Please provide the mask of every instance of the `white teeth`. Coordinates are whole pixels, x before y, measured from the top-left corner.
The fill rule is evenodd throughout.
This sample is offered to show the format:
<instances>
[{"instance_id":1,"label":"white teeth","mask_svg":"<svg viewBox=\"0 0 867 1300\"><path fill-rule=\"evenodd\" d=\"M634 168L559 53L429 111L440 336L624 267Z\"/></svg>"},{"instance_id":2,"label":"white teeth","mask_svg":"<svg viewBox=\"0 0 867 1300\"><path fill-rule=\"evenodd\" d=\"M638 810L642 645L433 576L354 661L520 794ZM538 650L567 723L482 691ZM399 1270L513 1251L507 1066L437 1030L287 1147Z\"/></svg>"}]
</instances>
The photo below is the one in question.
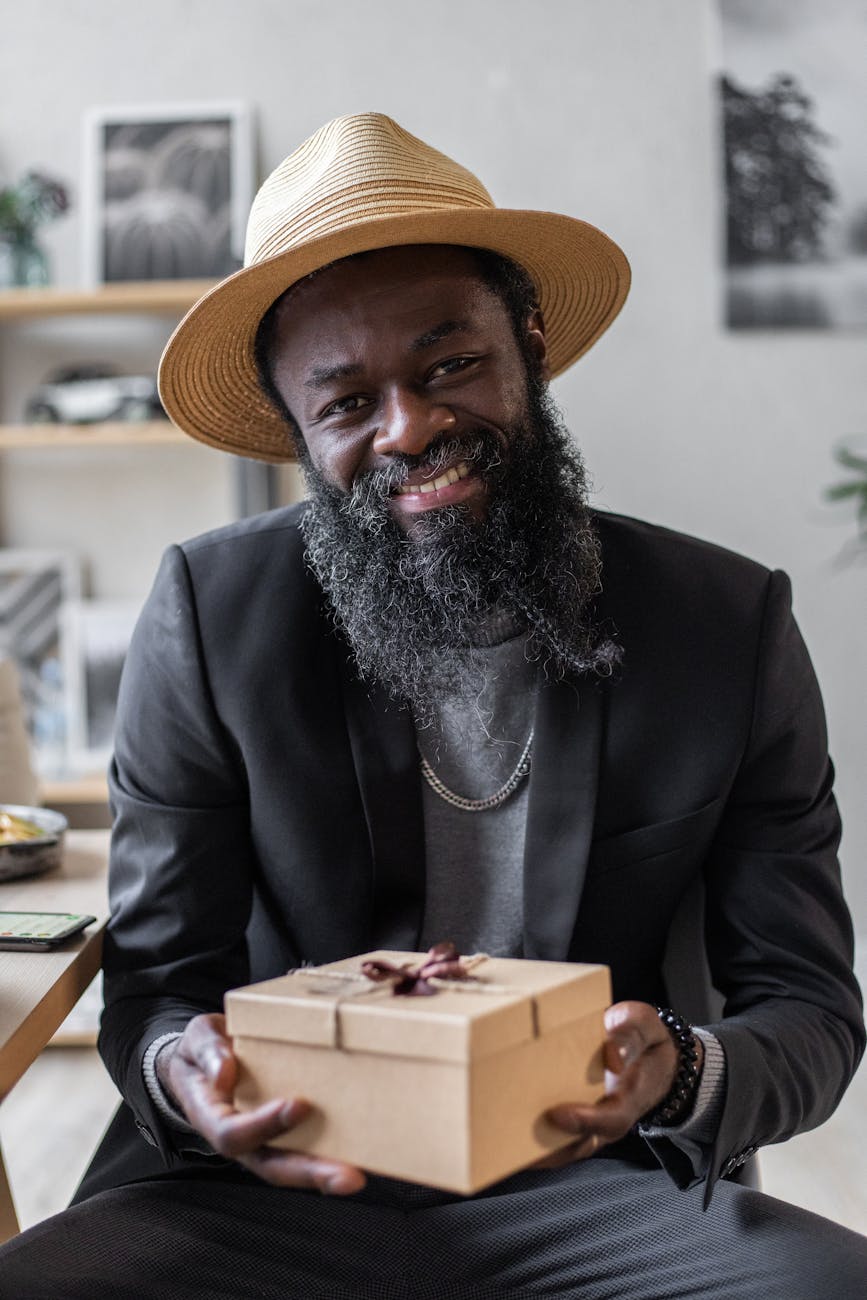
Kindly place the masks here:
<instances>
[{"instance_id":1,"label":"white teeth","mask_svg":"<svg viewBox=\"0 0 867 1300\"><path fill-rule=\"evenodd\" d=\"M397 488L399 494L422 493L428 493L440 490L449 485L467 477L472 472L467 462L463 461L432 481L412 485L404 484Z\"/></svg>"}]
</instances>

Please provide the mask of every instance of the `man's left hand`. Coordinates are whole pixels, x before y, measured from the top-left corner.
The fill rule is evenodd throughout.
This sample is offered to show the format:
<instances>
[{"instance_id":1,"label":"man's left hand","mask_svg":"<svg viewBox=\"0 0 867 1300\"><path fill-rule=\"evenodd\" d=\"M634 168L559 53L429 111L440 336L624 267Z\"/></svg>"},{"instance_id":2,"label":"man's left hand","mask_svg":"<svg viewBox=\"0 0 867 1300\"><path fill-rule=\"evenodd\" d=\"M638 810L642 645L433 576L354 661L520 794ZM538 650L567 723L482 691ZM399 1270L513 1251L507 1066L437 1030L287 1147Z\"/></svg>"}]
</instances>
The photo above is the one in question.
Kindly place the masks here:
<instances>
[{"instance_id":1,"label":"man's left hand","mask_svg":"<svg viewBox=\"0 0 867 1300\"><path fill-rule=\"evenodd\" d=\"M541 1167L556 1167L594 1155L603 1146L623 1138L641 1118L659 1104L673 1086L679 1063L678 1053L671 1036L651 1004L629 1001L612 1005L605 1013L604 1022L607 1036L604 1048L606 1093L598 1102L592 1105L561 1103L546 1113L554 1124L573 1135L573 1142L539 1162ZM700 1074L703 1061L703 1047L699 1040L697 1068Z\"/></svg>"}]
</instances>

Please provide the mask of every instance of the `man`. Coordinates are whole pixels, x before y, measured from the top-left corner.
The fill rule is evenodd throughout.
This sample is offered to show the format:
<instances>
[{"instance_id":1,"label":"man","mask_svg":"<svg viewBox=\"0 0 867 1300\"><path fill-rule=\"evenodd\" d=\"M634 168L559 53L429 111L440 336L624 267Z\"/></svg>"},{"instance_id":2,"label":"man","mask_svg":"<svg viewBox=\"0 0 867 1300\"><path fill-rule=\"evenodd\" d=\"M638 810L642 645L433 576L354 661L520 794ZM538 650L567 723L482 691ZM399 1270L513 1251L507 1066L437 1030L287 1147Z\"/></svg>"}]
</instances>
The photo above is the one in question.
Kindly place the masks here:
<instances>
[{"instance_id":1,"label":"man","mask_svg":"<svg viewBox=\"0 0 867 1300\"><path fill-rule=\"evenodd\" d=\"M247 268L206 296L177 330L161 366L165 406L190 435L271 460L301 457L311 503L239 523L169 551L142 617L125 670L111 783L115 820L102 1053L127 1102L72 1209L26 1234L0 1254L0 1277L15 1296L593 1297L862 1295L867 1279L867 1245L860 1237L726 1180L755 1148L822 1122L840 1097L864 1048L859 998L851 971L851 933L834 857L839 833L817 687L791 613L786 578L696 540L588 509L583 470L547 394L547 380L577 358L615 318L629 275L622 252L597 230L565 217L497 210L475 178L380 115L331 122L279 167L260 192L249 225ZM424 948L444 938L502 955L609 963L616 997L607 1015L609 1092L595 1108L564 1099L550 1116L574 1138L556 1158L467 1199L273 1146L317 1101L283 1096L245 1115L232 1105L237 1066L219 1009L229 987L377 947ZM656 1007L677 991L663 969L676 913L699 880L706 892L708 958L726 1015L696 1031ZM690 968L680 992L694 1000L700 971Z\"/></svg>"}]
</instances>

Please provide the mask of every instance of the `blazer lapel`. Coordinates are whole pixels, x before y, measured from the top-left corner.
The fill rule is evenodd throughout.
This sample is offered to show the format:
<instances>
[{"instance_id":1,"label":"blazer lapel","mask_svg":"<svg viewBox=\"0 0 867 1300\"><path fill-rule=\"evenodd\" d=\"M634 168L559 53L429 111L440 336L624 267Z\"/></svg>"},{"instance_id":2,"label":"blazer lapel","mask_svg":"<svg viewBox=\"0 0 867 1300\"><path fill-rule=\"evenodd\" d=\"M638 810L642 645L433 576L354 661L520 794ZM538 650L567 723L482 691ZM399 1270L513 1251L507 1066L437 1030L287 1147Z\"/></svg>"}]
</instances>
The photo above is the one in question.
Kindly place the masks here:
<instances>
[{"instance_id":1,"label":"blazer lapel","mask_svg":"<svg viewBox=\"0 0 867 1300\"><path fill-rule=\"evenodd\" d=\"M424 905L424 836L420 779L414 727L409 711L392 700L382 686L362 683L347 658L343 681L348 733L369 835L373 868L372 948L417 950Z\"/></svg>"},{"instance_id":2,"label":"blazer lapel","mask_svg":"<svg viewBox=\"0 0 867 1300\"><path fill-rule=\"evenodd\" d=\"M602 686L583 678L556 683L542 682L537 699L533 759L529 781L524 866L524 956L529 959L567 960L583 886L593 829L602 729Z\"/></svg>"}]
</instances>

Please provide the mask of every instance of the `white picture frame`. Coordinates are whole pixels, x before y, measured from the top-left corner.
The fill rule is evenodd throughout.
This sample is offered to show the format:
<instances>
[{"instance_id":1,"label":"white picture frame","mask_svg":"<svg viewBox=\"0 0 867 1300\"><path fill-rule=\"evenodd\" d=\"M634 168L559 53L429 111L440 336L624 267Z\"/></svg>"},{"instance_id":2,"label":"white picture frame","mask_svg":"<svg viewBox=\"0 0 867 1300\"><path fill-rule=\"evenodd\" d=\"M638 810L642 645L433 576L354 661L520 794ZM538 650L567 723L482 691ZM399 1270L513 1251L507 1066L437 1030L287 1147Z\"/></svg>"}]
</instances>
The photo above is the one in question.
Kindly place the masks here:
<instances>
[{"instance_id":1,"label":"white picture frame","mask_svg":"<svg viewBox=\"0 0 867 1300\"><path fill-rule=\"evenodd\" d=\"M67 769L73 774L87 774L105 769L112 754L114 720L120 676L132 633L141 608L139 601L76 600L68 602L62 610L67 736Z\"/></svg>"},{"instance_id":2,"label":"white picture frame","mask_svg":"<svg viewBox=\"0 0 867 1300\"><path fill-rule=\"evenodd\" d=\"M83 276L86 287L125 281L220 278L241 267L247 217L254 193L255 171L252 106L239 101L97 106L85 112L81 202L83 239Z\"/></svg>"},{"instance_id":3,"label":"white picture frame","mask_svg":"<svg viewBox=\"0 0 867 1300\"><path fill-rule=\"evenodd\" d=\"M81 593L81 573L78 558L70 552L36 549L0 548L0 654L11 658L17 665L26 722L31 743L34 768L41 775L56 775L63 766L67 736L65 671L67 660L63 611L68 603L79 598Z\"/></svg>"}]
</instances>

